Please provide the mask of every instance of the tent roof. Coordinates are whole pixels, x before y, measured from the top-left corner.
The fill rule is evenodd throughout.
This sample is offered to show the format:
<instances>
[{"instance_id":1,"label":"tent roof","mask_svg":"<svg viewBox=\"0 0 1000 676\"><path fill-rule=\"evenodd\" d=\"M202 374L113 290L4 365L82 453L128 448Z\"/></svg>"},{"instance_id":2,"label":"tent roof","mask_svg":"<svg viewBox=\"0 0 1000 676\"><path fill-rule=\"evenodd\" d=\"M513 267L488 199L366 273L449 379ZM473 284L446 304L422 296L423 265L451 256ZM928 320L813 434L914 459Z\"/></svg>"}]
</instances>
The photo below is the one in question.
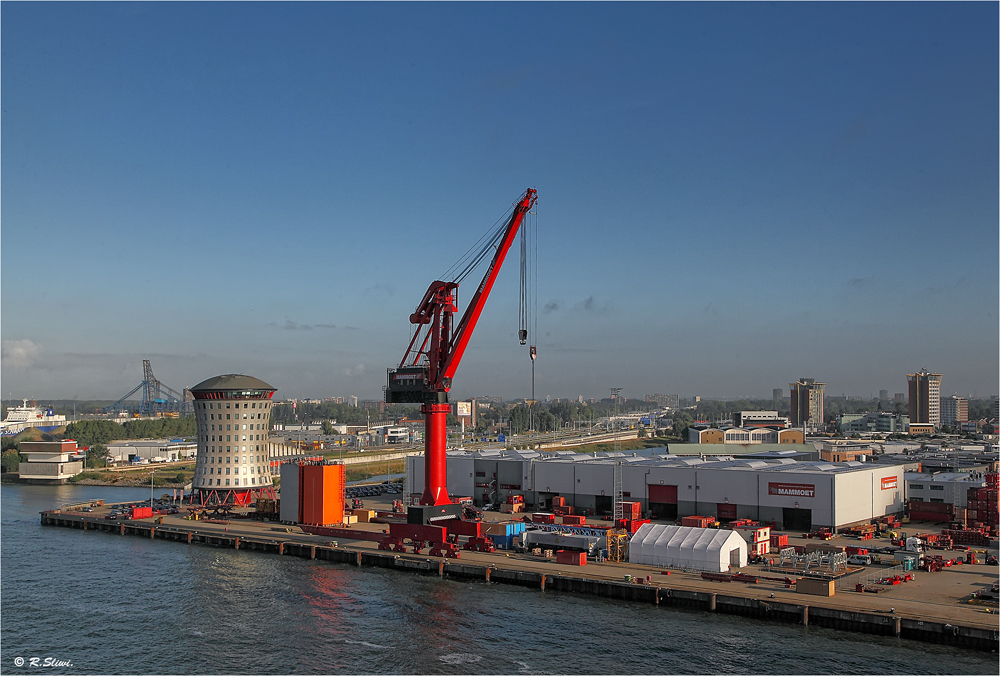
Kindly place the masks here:
<instances>
[{"instance_id":1,"label":"tent roof","mask_svg":"<svg viewBox=\"0 0 1000 676\"><path fill-rule=\"evenodd\" d=\"M732 537L743 543L743 539L737 532L730 530L712 529L659 524L643 524L632 537L630 544L678 549L719 551Z\"/></svg>"}]
</instances>

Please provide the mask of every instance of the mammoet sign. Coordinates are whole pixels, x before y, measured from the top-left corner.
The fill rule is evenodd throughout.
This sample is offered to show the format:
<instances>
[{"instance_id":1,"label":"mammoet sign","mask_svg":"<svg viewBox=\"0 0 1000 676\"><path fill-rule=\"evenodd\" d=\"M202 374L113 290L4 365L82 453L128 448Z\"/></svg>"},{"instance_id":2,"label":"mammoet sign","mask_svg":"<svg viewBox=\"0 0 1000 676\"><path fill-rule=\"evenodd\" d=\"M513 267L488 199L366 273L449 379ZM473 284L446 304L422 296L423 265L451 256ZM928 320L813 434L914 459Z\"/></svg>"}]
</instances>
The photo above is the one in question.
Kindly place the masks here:
<instances>
[{"instance_id":1,"label":"mammoet sign","mask_svg":"<svg viewBox=\"0 0 1000 676\"><path fill-rule=\"evenodd\" d=\"M768 494L773 495L814 498L815 488L813 484L798 484L769 482L768 487Z\"/></svg>"}]
</instances>

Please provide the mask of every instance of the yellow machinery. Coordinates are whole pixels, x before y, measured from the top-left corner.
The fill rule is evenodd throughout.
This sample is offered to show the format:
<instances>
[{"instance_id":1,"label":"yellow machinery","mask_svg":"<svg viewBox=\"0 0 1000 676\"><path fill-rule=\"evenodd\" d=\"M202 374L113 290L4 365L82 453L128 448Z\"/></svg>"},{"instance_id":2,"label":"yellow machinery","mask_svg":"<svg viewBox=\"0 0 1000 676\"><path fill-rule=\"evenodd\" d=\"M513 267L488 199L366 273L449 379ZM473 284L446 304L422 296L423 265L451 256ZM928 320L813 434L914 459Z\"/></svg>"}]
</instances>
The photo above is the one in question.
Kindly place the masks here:
<instances>
[{"instance_id":1,"label":"yellow machinery","mask_svg":"<svg viewBox=\"0 0 1000 676\"><path fill-rule=\"evenodd\" d=\"M607 561L623 562L627 560L627 554L629 535L625 529L609 529L607 532Z\"/></svg>"}]
</instances>

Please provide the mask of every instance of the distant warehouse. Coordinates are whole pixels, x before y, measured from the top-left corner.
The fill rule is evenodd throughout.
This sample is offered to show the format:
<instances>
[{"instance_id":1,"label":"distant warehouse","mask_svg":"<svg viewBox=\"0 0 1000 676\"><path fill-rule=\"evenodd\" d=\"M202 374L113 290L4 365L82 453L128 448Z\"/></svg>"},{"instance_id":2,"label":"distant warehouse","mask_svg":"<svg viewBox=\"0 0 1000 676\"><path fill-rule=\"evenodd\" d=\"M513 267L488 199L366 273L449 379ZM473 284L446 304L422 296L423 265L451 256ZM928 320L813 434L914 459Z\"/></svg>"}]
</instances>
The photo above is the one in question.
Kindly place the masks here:
<instances>
[{"instance_id":1,"label":"distant warehouse","mask_svg":"<svg viewBox=\"0 0 1000 676\"><path fill-rule=\"evenodd\" d=\"M124 463L171 462L194 458L197 453L197 442L187 442L182 439L156 439L154 440L131 440L115 442L108 444L108 457L117 463Z\"/></svg>"},{"instance_id":2,"label":"distant warehouse","mask_svg":"<svg viewBox=\"0 0 1000 676\"><path fill-rule=\"evenodd\" d=\"M658 519L671 520L690 515L714 516L722 521L743 518L776 523L779 528L804 531L823 526L834 528L904 510L904 467L855 462L803 462L785 458L751 459L683 457L666 454L648 457L607 454L588 455L565 452L540 454L532 451L460 451L448 453L448 487L453 496L471 496L478 506L492 502L504 503L510 495L523 495L530 509L546 509L557 495L565 498L566 504L581 513L610 514L613 510L616 463L621 463L621 489L624 500L640 502L644 512ZM415 456L408 458L407 477L412 492L419 493L423 485L423 457Z\"/></svg>"}]
</instances>

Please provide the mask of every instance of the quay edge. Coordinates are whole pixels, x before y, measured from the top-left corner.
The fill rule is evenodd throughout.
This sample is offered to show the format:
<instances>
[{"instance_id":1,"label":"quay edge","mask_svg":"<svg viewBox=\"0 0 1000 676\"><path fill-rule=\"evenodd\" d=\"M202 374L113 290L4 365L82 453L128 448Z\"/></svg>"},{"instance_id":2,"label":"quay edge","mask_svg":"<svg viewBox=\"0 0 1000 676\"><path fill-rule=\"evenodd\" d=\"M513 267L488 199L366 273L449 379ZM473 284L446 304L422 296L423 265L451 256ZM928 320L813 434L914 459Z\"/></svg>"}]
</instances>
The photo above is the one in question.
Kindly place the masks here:
<instances>
[{"instance_id":1,"label":"quay edge","mask_svg":"<svg viewBox=\"0 0 1000 676\"><path fill-rule=\"evenodd\" d=\"M283 540L279 537L265 538L213 533L133 521L116 522L53 510L41 512L41 524L149 538L328 561L361 567L376 567L458 580L481 581L519 586L546 592L553 591L574 593L618 600L746 617L762 620L844 630L996 652L1000 641L1000 630L917 619L900 615L858 612L812 604L795 604L735 595L659 586L648 586L582 576L542 573L534 571L391 553L356 550L346 546L333 547Z\"/></svg>"}]
</instances>

